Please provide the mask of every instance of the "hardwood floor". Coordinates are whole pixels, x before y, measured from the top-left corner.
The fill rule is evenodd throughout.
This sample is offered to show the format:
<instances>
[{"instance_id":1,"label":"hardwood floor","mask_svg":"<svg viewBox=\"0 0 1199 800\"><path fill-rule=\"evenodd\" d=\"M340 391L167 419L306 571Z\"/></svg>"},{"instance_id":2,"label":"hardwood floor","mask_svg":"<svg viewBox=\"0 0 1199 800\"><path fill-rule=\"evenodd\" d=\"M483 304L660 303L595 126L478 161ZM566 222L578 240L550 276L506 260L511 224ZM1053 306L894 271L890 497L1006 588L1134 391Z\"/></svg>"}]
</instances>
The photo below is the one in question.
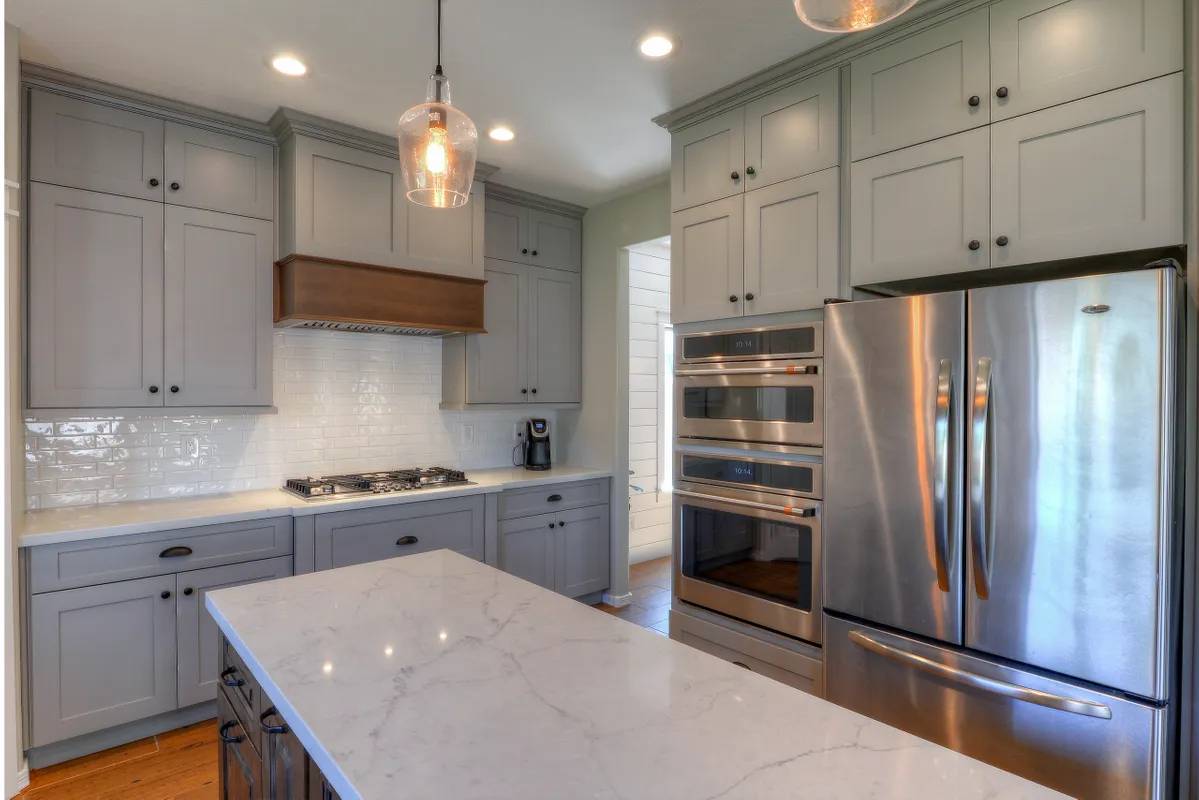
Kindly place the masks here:
<instances>
[{"instance_id":1,"label":"hardwood floor","mask_svg":"<svg viewBox=\"0 0 1199 800\"><path fill-rule=\"evenodd\" d=\"M18 796L19 800L216 800L218 793L216 720L211 720L32 772L30 785ZM667 636L671 581L670 558L663 558L630 567L630 588L633 595L632 605L621 608L599 604L596 608Z\"/></svg>"}]
</instances>

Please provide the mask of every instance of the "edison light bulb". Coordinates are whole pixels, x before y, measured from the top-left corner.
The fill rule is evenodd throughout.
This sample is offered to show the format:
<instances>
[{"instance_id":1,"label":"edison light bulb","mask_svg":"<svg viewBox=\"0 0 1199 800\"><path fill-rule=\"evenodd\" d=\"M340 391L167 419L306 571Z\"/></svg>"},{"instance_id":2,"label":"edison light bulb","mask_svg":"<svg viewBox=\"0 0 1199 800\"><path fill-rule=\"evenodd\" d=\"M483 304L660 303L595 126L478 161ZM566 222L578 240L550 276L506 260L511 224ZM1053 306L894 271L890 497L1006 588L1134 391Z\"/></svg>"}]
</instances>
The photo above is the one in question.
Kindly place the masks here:
<instances>
[{"instance_id":1,"label":"edison light bulb","mask_svg":"<svg viewBox=\"0 0 1199 800\"><path fill-rule=\"evenodd\" d=\"M448 161L445 143L446 136L444 129L430 127L429 138L426 145L424 158L426 170L431 174L437 176L443 176L447 173Z\"/></svg>"}]
</instances>

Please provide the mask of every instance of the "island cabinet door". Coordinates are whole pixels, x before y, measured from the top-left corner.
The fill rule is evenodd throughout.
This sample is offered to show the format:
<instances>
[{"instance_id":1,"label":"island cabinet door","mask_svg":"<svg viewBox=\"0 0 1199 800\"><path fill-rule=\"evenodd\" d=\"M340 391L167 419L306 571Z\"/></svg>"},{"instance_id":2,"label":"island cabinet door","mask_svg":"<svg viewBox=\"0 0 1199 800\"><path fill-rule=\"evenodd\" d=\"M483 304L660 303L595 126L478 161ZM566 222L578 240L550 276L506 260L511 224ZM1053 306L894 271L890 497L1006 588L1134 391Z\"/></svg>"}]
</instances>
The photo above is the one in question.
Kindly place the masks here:
<instances>
[{"instance_id":1,"label":"island cabinet door","mask_svg":"<svg viewBox=\"0 0 1199 800\"><path fill-rule=\"evenodd\" d=\"M176 670L175 575L163 576L33 595L30 610L30 657L32 746L40 746L176 709Z\"/></svg>"},{"instance_id":2,"label":"island cabinet door","mask_svg":"<svg viewBox=\"0 0 1199 800\"><path fill-rule=\"evenodd\" d=\"M266 740L264 756L264 786L267 797L271 800L308 800L310 795L308 766L306 754L302 744L272 706L265 710L260 721Z\"/></svg>"},{"instance_id":3,"label":"island cabinet door","mask_svg":"<svg viewBox=\"0 0 1199 800\"><path fill-rule=\"evenodd\" d=\"M290 555L276 558L180 573L177 577L178 693L178 705L182 707L215 699L217 692L221 658L219 630L204 606L205 595L208 591L292 575L292 559Z\"/></svg>"},{"instance_id":4,"label":"island cabinet door","mask_svg":"<svg viewBox=\"0 0 1199 800\"><path fill-rule=\"evenodd\" d=\"M557 590L555 574L556 563L554 546L559 514L543 514L537 516L508 520L500 522L499 566L504 571L548 589Z\"/></svg>"},{"instance_id":5,"label":"island cabinet door","mask_svg":"<svg viewBox=\"0 0 1199 800\"><path fill-rule=\"evenodd\" d=\"M484 498L480 495L449 499L422 501L390 506L330 513L317 515L315 525L317 569L326 569L408 555L444 548L448 548L481 561L484 557Z\"/></svg>"},{"instance_id":6,"label":"island cabinet door","mask_svg":"<svg viewBox=\"0 0 1199 800\"><path fill-rule=\"evenodd\" d=\"M219 756L218 771L219 787L218 796L220 800L263 800L263 761L252 745L252 732L247 731L235 712L225 692L218 693L218 738Z\"/></svg>"},{"instance_id":7,"label":"island cabinet door","mask_svg":"<svg viewBox=\"0 0 1199 800\"><path fill-rule=\"evenodd\" d=\"M557 591L572 598L608 589L610 561L609 508L605 505L558 513L558 526L555 544L555 587Z\"/></svg>"}]
</instances>

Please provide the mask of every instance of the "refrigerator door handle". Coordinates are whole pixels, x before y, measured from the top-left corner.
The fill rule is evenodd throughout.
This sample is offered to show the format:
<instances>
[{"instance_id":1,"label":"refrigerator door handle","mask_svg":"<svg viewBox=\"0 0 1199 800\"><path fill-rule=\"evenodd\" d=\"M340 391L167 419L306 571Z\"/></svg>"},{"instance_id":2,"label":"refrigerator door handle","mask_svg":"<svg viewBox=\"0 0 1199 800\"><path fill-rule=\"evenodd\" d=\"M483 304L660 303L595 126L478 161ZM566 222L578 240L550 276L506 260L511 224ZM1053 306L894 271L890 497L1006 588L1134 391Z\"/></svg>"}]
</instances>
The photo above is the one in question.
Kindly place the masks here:
<instances>
[{"instance_id":1,"label":"refrigerator door handle","mask_svg":"<svg viewBox=\"0 0 1199 800\"><path fill-rule=\"evenodd\" d=\"M989 474L990 460L991 393L992 363L990 358L978 358L975 380L971 416L970 519L975 591L980 598L988 598L991 579L991 566L992 538L989 525L990 478Z\"/></svg>"},{"instance_id":2,"label":"refrigerator door handle","mask_svg":"<svg viewBox=\"0 0 1199 800\"><path fill-rule=\"evenodd\" d=\"M869 634L858 630L849 631L849 639L862 648L944 680L981 691L1062 711L1100 719L1112 719L1112 713L1109 706L1087 700L1049 693L962 670L884 642Z\"/></svg>"},{"instance_id":3,"label":"refrigerator door handle","mask_svg":"<svg viewBox=\"0 0 1199 800\"><path fill-rule=\"evenodd\" d=\"M950 565L954 560L950 552L949 533L950 428L952 415L952 362L948 359L941 359L939 363L934 424L934 472L933 481L934 507L934 547L938 587L945 592L950 592Z\"/></svg>"}]
</instances>

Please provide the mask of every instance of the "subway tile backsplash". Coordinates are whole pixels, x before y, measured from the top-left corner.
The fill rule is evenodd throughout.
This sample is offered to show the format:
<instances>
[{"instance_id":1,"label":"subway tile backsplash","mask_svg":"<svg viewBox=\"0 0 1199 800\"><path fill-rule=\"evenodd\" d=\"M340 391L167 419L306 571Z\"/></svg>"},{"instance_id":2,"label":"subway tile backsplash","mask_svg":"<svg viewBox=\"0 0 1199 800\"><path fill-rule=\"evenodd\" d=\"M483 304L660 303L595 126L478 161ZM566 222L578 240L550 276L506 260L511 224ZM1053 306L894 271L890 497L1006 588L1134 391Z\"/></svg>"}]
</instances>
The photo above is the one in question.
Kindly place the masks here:
<instances>
[{"instance_id":1,"label":"subway tile backsplash","mask_svg":"<svg viewBox=\"0 0 1199 800\"><path fill-rule=\"evenodd\" d=\"M69 411L38 412L26 418L26 504L31 509L184 496L276 487L287 477L431 464L472 469L510 465L515 431L530 411L441 411L441 341L436 339L321 331L283 330L274 332L274 401L279 413L216 413L154 410L133 413L82 415ZM556 424L555 411L538 409L536 413Z\"/></svg>"}]
</instances>

